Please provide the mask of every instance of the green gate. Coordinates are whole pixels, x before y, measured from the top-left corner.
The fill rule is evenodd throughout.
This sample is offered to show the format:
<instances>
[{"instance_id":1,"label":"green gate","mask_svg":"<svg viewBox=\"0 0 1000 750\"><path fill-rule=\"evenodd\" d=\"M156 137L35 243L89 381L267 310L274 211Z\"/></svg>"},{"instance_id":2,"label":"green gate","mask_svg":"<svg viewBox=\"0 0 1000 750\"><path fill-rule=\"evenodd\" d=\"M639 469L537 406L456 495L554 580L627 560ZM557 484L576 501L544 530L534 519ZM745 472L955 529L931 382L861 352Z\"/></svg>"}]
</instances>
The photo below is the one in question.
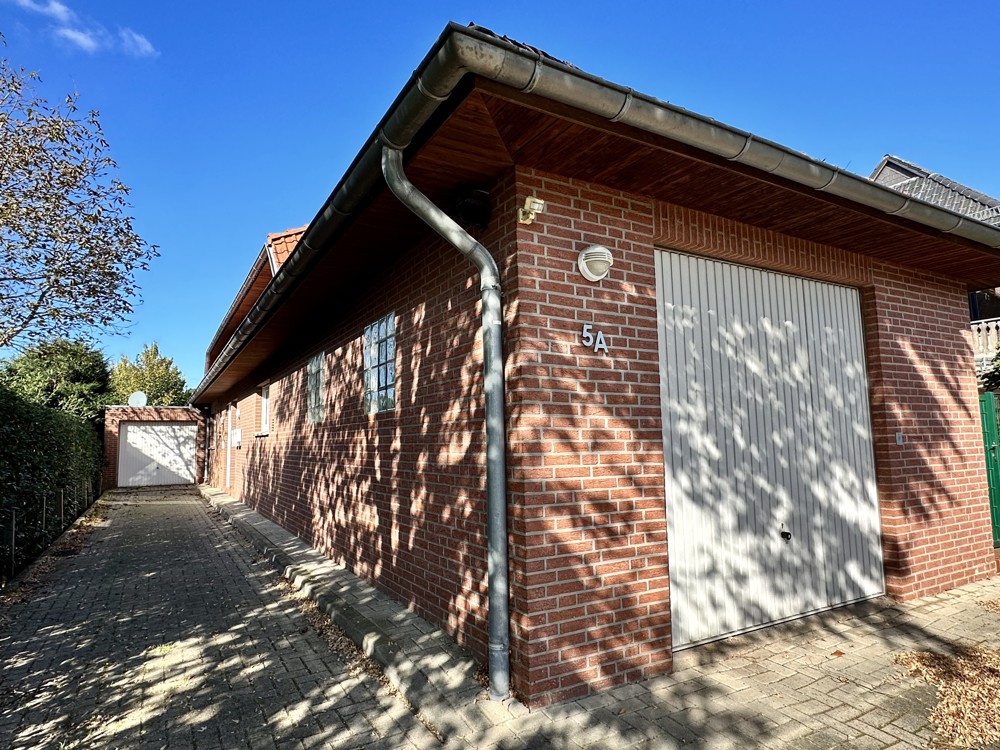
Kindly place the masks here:
<instances>
[{"instance_id":1,"label":"green gate","mask_svg":"<svg viewBox=\"0 0 1000 750\"><path fill-rule=\"evenodd\" d=\"M997 410L994 392L981 393L979 398L989 490L990 508L994 547L1000 547L1000 458L998 445L1000 438L998 431Z\"/></svg>"}]
</instances>

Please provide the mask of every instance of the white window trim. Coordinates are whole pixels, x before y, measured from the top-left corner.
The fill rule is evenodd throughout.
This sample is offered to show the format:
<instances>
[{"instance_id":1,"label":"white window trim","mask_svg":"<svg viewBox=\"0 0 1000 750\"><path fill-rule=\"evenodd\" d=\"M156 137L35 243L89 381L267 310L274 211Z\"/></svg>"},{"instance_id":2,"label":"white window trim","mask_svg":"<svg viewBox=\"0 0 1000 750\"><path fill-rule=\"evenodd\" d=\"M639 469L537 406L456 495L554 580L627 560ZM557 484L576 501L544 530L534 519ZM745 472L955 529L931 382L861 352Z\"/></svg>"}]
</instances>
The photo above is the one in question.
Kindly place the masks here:
<instances>
[{"instance_id":1,"label":"white window trim","mask_svg":"<svg viewBox=\"0 0 1000 750\"><path fill-rule=\"evenodd\" d=\"M260 435L268 435L270 430L270 422L271 418L270 407L270 384L265 384L260 389L261 402L260 421Z\"/></svg>"}]
</instances>

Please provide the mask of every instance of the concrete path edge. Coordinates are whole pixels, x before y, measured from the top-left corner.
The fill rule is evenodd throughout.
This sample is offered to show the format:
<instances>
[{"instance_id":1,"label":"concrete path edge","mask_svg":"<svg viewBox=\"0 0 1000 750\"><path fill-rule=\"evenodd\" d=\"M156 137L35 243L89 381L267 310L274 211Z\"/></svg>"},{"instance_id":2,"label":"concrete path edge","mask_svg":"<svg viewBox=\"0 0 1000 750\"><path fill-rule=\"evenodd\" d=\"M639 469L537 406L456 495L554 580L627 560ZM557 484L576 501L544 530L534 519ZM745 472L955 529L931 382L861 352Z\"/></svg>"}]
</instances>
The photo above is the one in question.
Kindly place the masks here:
<instances>
[{"instance_id":1,"label":"concrete path edge","mask_svg":"<svg viewBox=\"0 0 1000 750\"><path fill-rule=\"evenodd\" d=\"M474 658L445 633L345 568L331 561L305 542L244 504L211 485L199 485L198 490L202 497L260 553L281 570L291 585L309 598L371 658L378 664L389 681L423 717L441 731L449 728L461 735L482 729L481 718L465 710L476 704L484 690L475 677L478 666ZM512 714L522 714L523 708L510 698L508 708Z\"/></svg>"}]
</instances>

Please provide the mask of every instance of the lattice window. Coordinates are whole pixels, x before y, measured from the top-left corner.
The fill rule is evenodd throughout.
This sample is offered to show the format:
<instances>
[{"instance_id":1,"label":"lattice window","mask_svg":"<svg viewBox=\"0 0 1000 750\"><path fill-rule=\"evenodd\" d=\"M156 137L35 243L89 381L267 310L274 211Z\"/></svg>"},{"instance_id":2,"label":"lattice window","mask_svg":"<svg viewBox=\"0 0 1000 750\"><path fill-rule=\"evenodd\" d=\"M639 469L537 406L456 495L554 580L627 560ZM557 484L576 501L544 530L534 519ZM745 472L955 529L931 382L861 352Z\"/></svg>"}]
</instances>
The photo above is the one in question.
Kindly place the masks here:
<instances>
[{"instance_id":1,"label":"lattice window","mask_svg":"<svg viewBox=\"0 0 1000 750\"><path fill-rule=\"evenodd\" d=\"M390 313L377 321L365 327L363 340L364 356L364 410L369 414L393 410L395 406L396 378L395 361L395 328L394 313Z\"/></svg>"}]
</instances>

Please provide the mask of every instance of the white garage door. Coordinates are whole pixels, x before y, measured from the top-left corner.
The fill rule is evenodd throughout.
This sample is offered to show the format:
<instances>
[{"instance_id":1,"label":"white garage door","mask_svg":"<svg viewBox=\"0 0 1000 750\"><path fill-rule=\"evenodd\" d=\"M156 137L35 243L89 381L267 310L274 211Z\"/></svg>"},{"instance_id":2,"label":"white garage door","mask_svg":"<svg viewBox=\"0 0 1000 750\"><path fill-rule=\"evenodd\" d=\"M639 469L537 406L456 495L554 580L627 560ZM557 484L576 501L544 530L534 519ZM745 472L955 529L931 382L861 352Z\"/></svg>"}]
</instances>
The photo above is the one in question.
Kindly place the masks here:
<instances>
[{"instance_id":1,"label":"white garage door","mask_svg":"<svg viewBox=\"0 0 1000 750\"><path fill-rule=\"evenodd\" d=\"M197 425L190 423L127 423L121 425L119 439L119 457L118 470L119 486L128 487L185 484L195 483Z\"/></svg>"},{"instance_id":2,"label":"white garage door","mask_svg":"<svg viewBox=\"0 0 1000 750\"><path fill-rule=\"evenodd\" d=\"M884 593L884 581L859 293L853 289L671 252L659 252L657 264L669 555L674 647L690 645Z\"/></svg>"}]
</instances>

